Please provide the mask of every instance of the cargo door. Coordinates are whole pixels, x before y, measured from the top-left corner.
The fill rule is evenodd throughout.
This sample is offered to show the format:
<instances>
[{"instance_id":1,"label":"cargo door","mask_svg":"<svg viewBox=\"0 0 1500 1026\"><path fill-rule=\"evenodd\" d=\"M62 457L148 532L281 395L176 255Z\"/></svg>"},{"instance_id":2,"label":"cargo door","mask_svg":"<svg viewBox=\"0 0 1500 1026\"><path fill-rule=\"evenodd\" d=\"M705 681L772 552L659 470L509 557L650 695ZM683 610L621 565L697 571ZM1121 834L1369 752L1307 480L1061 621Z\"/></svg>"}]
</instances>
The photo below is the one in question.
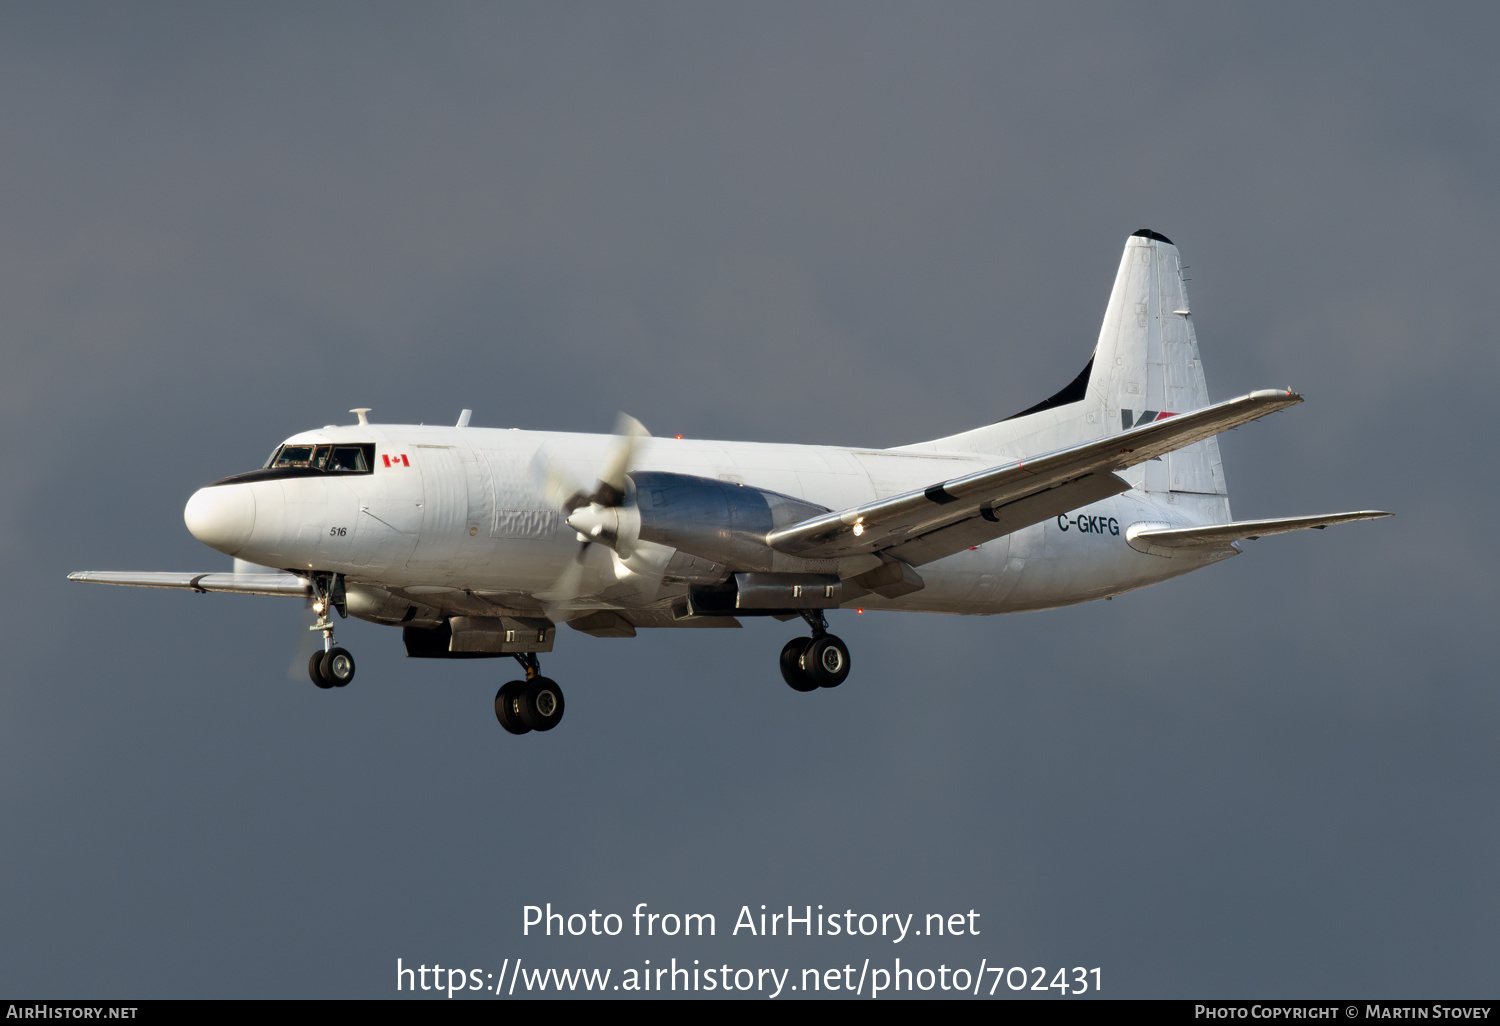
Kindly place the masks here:
<instances>
[{"instance_id":1,"label":"cargo door","mask_svg":"<svg viewBox=\"0 0 1500 1026\"><path fill-rule=\"evenodd\" d=\"M407 565L412 569L448 570L455 567L463 541L467 538L467 517L469 511L466 472L454 446L418 445L410 448L411 460L420 472L422 483L422 521L419 538Z\"/></svg>"},{"instance_id":2,"label":"cargo door","mask_svg":"<svg viewBox=\"0 0 1500 1026\"><path fill-rule=\"evenodd\" d=\"M461 565L470 568L487 567L491 562L494 549L490 537L490 530L494 515L495 495L493 476L483 455L463 444L455 448L464 473L467 497L467 507L459 559Z\"/></svg>"}]
</instances>

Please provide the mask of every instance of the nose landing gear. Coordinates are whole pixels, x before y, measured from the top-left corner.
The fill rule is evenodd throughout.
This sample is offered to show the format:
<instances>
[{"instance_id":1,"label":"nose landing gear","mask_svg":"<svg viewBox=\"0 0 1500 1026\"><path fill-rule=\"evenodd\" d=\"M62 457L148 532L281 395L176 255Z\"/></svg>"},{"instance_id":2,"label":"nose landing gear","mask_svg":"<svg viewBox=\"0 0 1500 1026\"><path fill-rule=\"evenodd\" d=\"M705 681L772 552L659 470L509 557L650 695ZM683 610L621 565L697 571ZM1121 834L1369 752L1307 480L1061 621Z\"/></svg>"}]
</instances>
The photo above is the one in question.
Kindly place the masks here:
<instances>
[{"instance_id":1,"label":"nose landing gear","mask_svg":"<svg viewBox=\"0 0 1500 1026\"><path fill-rule=\"evenodd\" d=\"M839 638L828 633L826 619L821 610L804 610L801 615L808 621L813 633L811 638L794 638L783 647L780 658L780 666L783 677L788 685L798 692L810 692L822 687L830 688L839 686L847 678L850 668L849 648Z\"/></svg>"},{"instance_id":2,"label":"nose landing gear","mask_svg":"<svg viewBox=\"0 0 1500 1026\"><path fill-rule=\"evenodd\" d=\"M313 653L308 666L310 680L321 689L343 687L352 681L355 673L355 661L346 649L336 646L334 640L334 626L329 613L331 609L336 609L341 617L346 616L344 579L342 574L313 573L311 580L314 596L313 608L320 619L308 629L323 633L324 651Z\"/></svg>"},{"instance_id":3,"label":"nose landing gear","mask_svg":"<svg viewBox=\"0 0 1500 1026\"><path fill-rule=\"evenodd\" d=\"M554 680L540 675L538 658L535 653L519 653L513 655L526 673L526 679L509 681L498 690L495 699L495 714L502 728L513 734L522 734L532 731L549 731L560 723L565 707L562 691Z\"/></svg>"}]
</instances>

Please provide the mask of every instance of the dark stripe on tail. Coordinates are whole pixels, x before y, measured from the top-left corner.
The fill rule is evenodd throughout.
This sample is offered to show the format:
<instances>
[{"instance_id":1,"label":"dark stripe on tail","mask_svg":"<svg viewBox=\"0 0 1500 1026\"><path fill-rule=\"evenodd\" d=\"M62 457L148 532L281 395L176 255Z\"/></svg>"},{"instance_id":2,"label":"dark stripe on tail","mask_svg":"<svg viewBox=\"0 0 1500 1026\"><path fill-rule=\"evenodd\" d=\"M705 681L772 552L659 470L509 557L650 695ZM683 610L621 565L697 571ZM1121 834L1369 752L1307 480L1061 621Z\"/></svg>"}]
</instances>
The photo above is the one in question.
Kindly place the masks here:
<instances>
[{"instance_id":1,"label":"dark stripe on tail","mask_svg":"<svg viewBox=\"0 0 1500 1026\"><path fill-rule=\"evenodd\" d=\"M1064 388L1045 400L1004 420L1014 419L1045 410L1081 401L1085 398L1094 360L1093 354L1078 376Z\"/></svg>"}]
</instances>

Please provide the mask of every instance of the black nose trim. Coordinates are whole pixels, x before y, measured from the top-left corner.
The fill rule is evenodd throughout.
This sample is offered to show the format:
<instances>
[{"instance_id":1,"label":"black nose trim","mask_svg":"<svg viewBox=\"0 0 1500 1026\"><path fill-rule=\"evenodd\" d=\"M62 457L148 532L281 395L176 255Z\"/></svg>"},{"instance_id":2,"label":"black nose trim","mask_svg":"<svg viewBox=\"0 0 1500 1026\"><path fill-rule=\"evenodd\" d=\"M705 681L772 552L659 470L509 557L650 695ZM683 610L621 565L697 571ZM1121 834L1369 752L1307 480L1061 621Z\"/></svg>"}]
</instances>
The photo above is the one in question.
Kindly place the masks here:
<instances>
[{"instance_id":1,"label":"black nose trim","mask_svg":"<svg viewBox=\"0 0 1500 1026\"><path fill-rule=\"evenodd\" d=\"M258 469L232 475L212 483L206 487L237 483L296 478L339 476L343 475L332 475L312 467L283 467Z\"/></svg>"}]
</instances>

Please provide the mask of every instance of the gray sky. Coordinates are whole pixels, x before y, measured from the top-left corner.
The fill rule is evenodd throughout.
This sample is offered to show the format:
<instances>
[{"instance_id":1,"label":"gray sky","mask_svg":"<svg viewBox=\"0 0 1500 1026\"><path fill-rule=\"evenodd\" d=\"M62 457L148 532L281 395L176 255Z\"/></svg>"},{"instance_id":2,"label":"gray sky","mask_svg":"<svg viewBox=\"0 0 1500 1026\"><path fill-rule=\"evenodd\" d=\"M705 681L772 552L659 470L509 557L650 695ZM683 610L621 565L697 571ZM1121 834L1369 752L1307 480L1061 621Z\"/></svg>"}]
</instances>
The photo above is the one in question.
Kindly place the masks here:
<instances>
[{"instance_id":1,"label":"gray sky","mask_svg":"<svg viewBox=\"0 0 1500 1026\"><path fill-rule=\"evenodd\" d=\"M498 970L501 960L622 968L693 958L739 966L948 965L1099 965L1109 996L1494 996L1499 705L1487 641L1495 616L1494 459L1481 432L1498 374L1494 240L1500 232L1494 12L1484 5L818 5L11 5L0 11L0 422L11 441L0 540L10 572L0 731L0 994L48 996L389 996L397 960ZM1221 442L1237 517L1378 507L1396 519L1250 544L1243 558L1107 603L999 619L840 614L855 671L837 692L795 695L774 668L791 624L602 641L564 631L544 667L568 691L568 722L552 735L511 738L494 723L490 702L510 663L407 661L396 632L352 621L339 634L360 659L356 684L333 694L287 677L303 611L290 601L77 587L69 569L223 569L180 519L194 487L258 463L282 437L371 405L376 420L449 422L469 406L478 425L605 431L623 408L661 434L886 446L931 437L1007 416L1066 384L1088 358L1126 234L1148 225L1182 249L1211 393L1293 386L1309 401ZM904 943L726 937L741 904L909 913L980 911L981 937ZM549 901L566 910L715 912L714 941L523 939L520 907Z\"/></svg>"}]
</instances>

